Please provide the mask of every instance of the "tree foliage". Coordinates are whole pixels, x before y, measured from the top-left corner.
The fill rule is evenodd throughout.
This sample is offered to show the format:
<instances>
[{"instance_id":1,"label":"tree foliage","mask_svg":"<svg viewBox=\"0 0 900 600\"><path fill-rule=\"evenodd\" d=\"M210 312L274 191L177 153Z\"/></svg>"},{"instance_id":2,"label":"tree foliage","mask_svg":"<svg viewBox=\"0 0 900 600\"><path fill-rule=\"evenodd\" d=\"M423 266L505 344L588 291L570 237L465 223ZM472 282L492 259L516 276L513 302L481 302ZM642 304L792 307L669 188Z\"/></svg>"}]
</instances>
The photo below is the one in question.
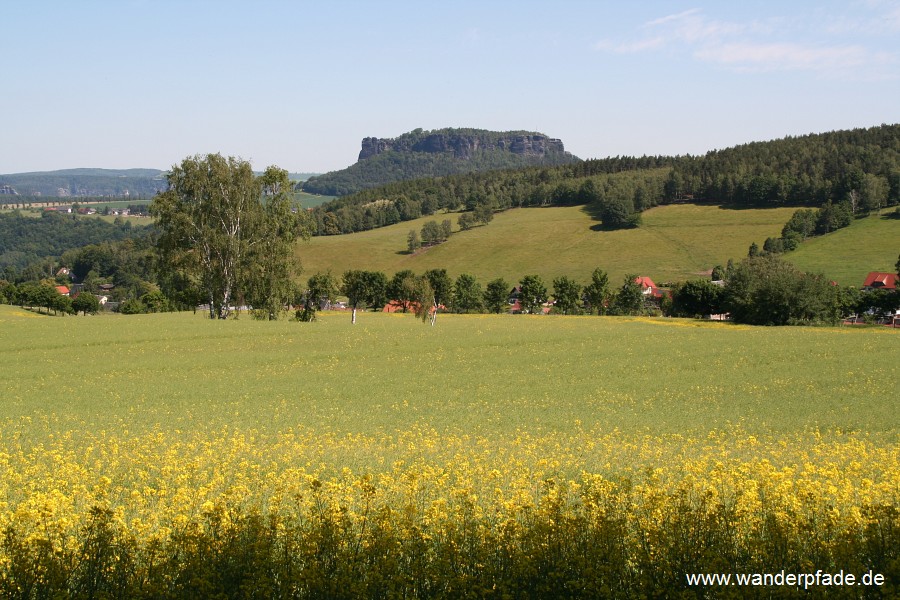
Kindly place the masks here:
<instances>
[{"instance_id":1,"label":"tree foliage","mask_svg":"<svg viewBox=\"0 0 900 600\"><path fill-rule=\"evenodd\" d=\"M452 307L455 312L460 313L480 312L484 304L484 292L474 276L469 274L461 274L456 280L453 286L453 294Z\"/></svg>"},{"instance_id":2,"label":"tree foliage","mask_svg":"<svg viewBox=\"0 0 900 600\"><path fill-rule=\"evenodd\" d=\"M722 299L724 291L723 287L715 284L709 279L697 279L687 281L675 286L672 291L671 315L681 317L693 317L697 318L707 315L718 314L722 313Z\"/></svg>"},{"instance_id":3,"label":"tree foliage","mask_svg":"<svg viewBox=\"0 0 900 600\"><path fill-rule=\"evenodd\" d=\"M840 316L839 288L833 285L821 275L805 273L774 256L763 255L748 258L736 265L726 281L723 298L723 307L735 322L759 325L781 325L823 322L834 323Z\"/></svg>"},{"instance_id":4,"label":"tree foliage","mask_svg":"<svg viewBox=\"0 0 900 600\"><path fill-rule=\"evenodd\" d=\"M542 279L539 275L527 275L520 281L519 290L519 301L522 311L529 314L541 314L542 310L542 306L548 299L548 291Z\"/></svg>"},{"instance_id":5,"label":"tree foliage","mask_svg":"<svg viewBox=\"0 0 900 600\"><path fill-rule=\"evenodd\" d=\"M293 272L292 254L294 240L309 233L303 215L291 211L292 188L286 171L271 166L261 177L255 176L248 162L215 154L186 158L168 174L169 189L154 199L150 209L161 232L160 243L166 263L174 270L196 273L208 304L211 318L227 318L231 313L235 302L244 299L253 300L267 318L275 318L291 294L290 277Z\"/></svg>"},{"instance_id":6,"label":"tree foliage","mask_svg":"<svg viewBox=\"0 0 900 600\"><path fill-rule=\"evenodd\" d=\"M319 272L311 276L307 281L307 287L303 297L303 307L296 312L297 320L306 321L314 321L316 312L329 306L335 299L338 293L338 283L330 271L324 273Z\"/></svg>"},{"instance_id":7,"label":"tree foliage","mask_svg":"<svg viewBox=\"0 0 900 600\"><path fill-rule=\"evenodd\" d=\"M636 274L630 274L625 276L623 283L616 294L613 303L613 309L616 314L629 315L636 315L644 313L644 297L641 286L637 283L638 277Z\"/></svg>"},{"instance_id":8,"label":"tree foliage","mask_svg":"<svg viewBox=\"0 0 900 600\"><path fill-rule=\"evenodd\" d=\"M600 268L596 268L592 273L591 277L591 281L585 288L585 298L587 302L589 312L602 315L607 313L609 306L610 298L609 281L608 274Z\"/></svg>"},{"instance_id":9,"label":"tree foliage","mask_svg":"<svg viewBox=\"0 0 900 600\"><path fill-rule=\"evenodd\" d=\"M578 314L580 311L582 286L567 276L560 276L553 280L554 311L565 315L572 314Z\"/></svg>"},{"instance_id":10,"label":"tree foliage","mask_svg":"<svg viewBox=\"0 0 900 600\"><path fill-rule=\"evenodd\" d=\"M498 314L508 310L508 305L510 286L503 278L498 278L489 282L486 286L484 297L484 304L486 309L491 313Z\"/></svg>"},{"instance_id":11,"label":"tree foliage","mask_svg":"<svg viewBox=\"0 0 900 600\"><path fill-rule=\"evenodd\" d=\"M433 299L440 305L449 305L452 299L453 286L453 282L447 273L447 269L441 269L433 269L426 271L424 275L428 282L433 292Z\"/></svg>"},{"instance_id":12,"label":"tree foliage","mask_svg":"<svg viewBox=\"0 0 900 600\"><path fill-rule=\"evenodd\" d=\"M118 224L110 223L94 217L48 211L42 213L38 219L17 211L0 213L0 270L9 268L15 282L38 278L31 274L21 274L31 265L45 264L48 258L54 261L59 260L67 250L131 239L140 240L153 239L154 229L148 226L132 226L130 221ZM46 271L36 273L41 276L52 276Z\"/></svg>"}]
</instances>

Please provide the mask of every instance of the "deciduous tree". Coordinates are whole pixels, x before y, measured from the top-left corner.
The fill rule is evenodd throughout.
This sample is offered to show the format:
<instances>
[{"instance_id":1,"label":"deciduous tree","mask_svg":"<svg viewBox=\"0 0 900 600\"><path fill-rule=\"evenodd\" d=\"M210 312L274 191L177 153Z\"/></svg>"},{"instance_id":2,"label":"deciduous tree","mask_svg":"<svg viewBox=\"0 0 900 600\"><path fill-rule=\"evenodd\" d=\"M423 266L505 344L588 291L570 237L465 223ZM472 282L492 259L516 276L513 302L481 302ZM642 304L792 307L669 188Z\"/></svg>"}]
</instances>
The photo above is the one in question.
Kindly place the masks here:
<instances>
[{"instance_id":1,"label":"deciduous tree","mask_svg":"<svg viewBox=\"0 0 900 600\"><path fill-rule=\"evenodd\" d=\"M630 274L625 276L623 283L615 296L614 305L615 312L619 314L630 315L634 315L642 313L644 309L644 298L641 287L637 282L638 276L634 274Z\"/></svg>"},{"instance_id":2,"label":"deciduous tree","mask_svg":"<svg viewBox=\"0 0 900 600\"><path fill-rule=\"evenodd\" d=\"M425 276L433 292L434 300L438 305L445 304L449 304L451 300L453 285L452 281L448 275L446 269L433 269L425 272Z\"/></svg>"},{"instance_id":3,"label":"deciduous tree","mask_svg":"<svg viewBox=\"0 0 900 600\"><path fill-rule=\"evenodd\" d=\"M77 312L82 312L85 316L88 314L96 314L100 309L99 299L94 295L88 292L80 292L73 300L73 310Z\"/></svg>"},{"instance_id":4,"label":"deciduous tree","mask_svg":"<svg viewBox=\"0 0 900 600\"><path fill-rule=\"evenodd\" d=\"M545 285L539 275L526 275L520 282L519 302L523 312L531 314L537 314L541 312L542 304L546 302L548 293Z\"/></svg>"},{"instance_id":5,"label":"deciduous tree","mask_svg":"<svg viewBox=\"0 0 900 600\"><path fill-rule=\"evenodd\" d=\"M293 241L299 236L308 235L309 227L302 215L291 211L292 188L285 171L271 166L260 178L254 175L249 163L232 157L225 158L218 154L186 158L168 174L169 189L153 199L151 211L161 232L160 245L170 268L196 272L208 303L210 318L225 318L229 316L236 298L242 293L252 297L274 319L288 295L293 256Z\"/></svg>"},{"instance_id":6,"label":"deciduous tree","mask_svg":"<svg viewBox=\"0 0 900 600\"><path fill-rule=\"evenodd\" d=\"M421 244L418 232L414 230L410 230L407 237L407 249L410 254L414 253L416 250L420 248Z\"/></svg>"},{"instance_id":7,"label":"deciduous tree","mask_svg":"<svg viewBox=\"0 0 900 600\"><path fill-rule=\"evenodd\" d=\"M482 310L484 293L477 281L475 277L469 274L461 274L457 279L453 287L453 299L452 303L454 311L460 313L478 312Z\"/></svg>"},{"instance_id":8,"label":"deciduous tree","mask_svg":"<svg viewBox=\"0 0 900 600\"><path fill-rule=\"evenodd\" d=\"M584 289L590 312L600 315L606 314L610 300L609 281L607 273L600 268L596 268L593 272L591 278L591 283Z\"/></svg>"},{"instance_id":9,"label":"deciduous tree","mask_svg":"<svg viewBox=\"0 0 900 600\"><path fill-rule=\"evenodd\" d=\"M577 314L580 310L582 286L567 276L561 276L554 279L553 286L554 310L563 314Z\"/></svg>"},{"instance_id":10,"label":"deciduous tree","mask_svg":"<svg viewBox=\"0 0 900 600\"><path fill-rule=\"evenodd\" d=\"M508 303L510 286L504 279L499 278L489 282L486 287L484 295L484 304L489 312L497 314L504 312L508 309Z\"/></svg>"},{"instance_id":11,"label":"deciduous tree","mask_svg":"<svg viewBox=\"0 0 900 600\"><path fill-rule=\"evenodd\" d=\"M673 288L671 309L674 316L699 318L705 315L722 313L721 307L723 292L723 288L707 279L698 279L685 282Z\"/></svg>"}]
</instances>

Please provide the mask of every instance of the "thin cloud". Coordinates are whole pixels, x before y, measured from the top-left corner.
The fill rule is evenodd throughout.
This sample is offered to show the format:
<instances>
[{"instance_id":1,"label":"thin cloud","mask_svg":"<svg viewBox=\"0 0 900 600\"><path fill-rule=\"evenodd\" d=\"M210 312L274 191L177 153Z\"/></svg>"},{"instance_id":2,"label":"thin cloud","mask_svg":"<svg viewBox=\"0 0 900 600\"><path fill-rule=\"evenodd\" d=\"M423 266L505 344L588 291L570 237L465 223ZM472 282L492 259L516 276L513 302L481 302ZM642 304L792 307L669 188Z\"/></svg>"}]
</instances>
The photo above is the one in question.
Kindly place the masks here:
<instances>
[{"instance_id":1,"label":"thin cloud","mask_svg":"<svg viewBox=\"0 0 900 600\"><path fill-rule=\"evenodd\" d=\"M842 70L867 66L870 61L869 52L861 46L814 47L791 43L724 43L698 50L694 56L703 60L746 69L770 70Z\"/></svg>"},{"instance_id":2,"label":"thin cloud","mask_svg":"<svg viewBox=\"0 0 900 600\"><path fill-rule=\"evenodd\" d=\"M648 21L635 30L634 37L617 40L603 40L595 45L595 49L620 54L632 54L661 51L676 52L685 51L698 60L742 72L795 71L808 71L830 76L848 76L859 79L881 79L897 77L888 67L896 63L896 55L889 53L876 51L864 43L834 40L835 32L830 32L828 27L817 28L813 33L826 39L814 43L795 40L805 33L803 21L793 18L772 18L741 23L708 18L700 9L694 8ZM900 6L879 4L877 17L882 22L878 28L870 27L869 32L900 30ZM862 21L844 27L863 28ZM871 15L865 21L870 23L877 16Z\"/></svg>"},{"instance_id":3,"label":"thin cloud","mask_svg":"<svg viewBox=\"0 0 900 600\"><path fill-rule=\"evenodd\" d=\"M679 21L684 19L687 17L700 13L700 8L694 8L682 12L655 19L644 24L645 28L661 25L674 21Z\"/></svg>"}]
</instances>

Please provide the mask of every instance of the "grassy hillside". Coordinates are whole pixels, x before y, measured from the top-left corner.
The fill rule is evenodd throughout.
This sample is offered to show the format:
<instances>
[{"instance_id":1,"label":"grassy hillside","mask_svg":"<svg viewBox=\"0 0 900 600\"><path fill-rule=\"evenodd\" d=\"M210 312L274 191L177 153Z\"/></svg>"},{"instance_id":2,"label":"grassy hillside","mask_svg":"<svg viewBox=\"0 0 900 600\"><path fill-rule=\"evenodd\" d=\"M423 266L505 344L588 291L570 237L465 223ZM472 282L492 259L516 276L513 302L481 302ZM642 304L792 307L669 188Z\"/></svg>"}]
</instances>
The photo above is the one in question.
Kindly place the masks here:
<instances>
[{"instance_id":1,"label":"grassy hillside","mask_svg":"<svg viewBox=\"0 0 900 600\"><path fill-rule=\"evenodd\" d=\"M714 206L688 205L671 205L651 209L643 213L643 226L633 230L605 231L580 207L522 208L499 213L489 225L454 234L448 242L413 255L406 254L408 231L419 230L427 220L450 218L455 230L458 213L428 217L375 230L342 236L317 237L297 248L306 275L330 269L337 275L350 268L381 270L389 273L408 268L418 272L433 268L447 268L453 276L468 271L483 281L502 276L512 283L527 274L538 273L549 282L554 276L567 275L585 281L596 266L605 269L615 281L632 272L649 276L658 282L690 278L730 259L744 257L751 242L778 235L794 209L754 209L732 210Z\"/></svg>"},{"instance_id":2,"label":"grassy hillside","mask_svg":"<svg viewBox=\"0 0 900 600\"><path fill-rule=\"evenodd\" d=\"M823 273L842 285L850 285L861 286L867 273L873 271L894 272L897 258L900 253L900 220L893 215L895 209L891 208L878 215L855 221L848 227L824 236L807 240L796 251L786 254L785 258L804 270Z\"/></svg>"}]
</instances>

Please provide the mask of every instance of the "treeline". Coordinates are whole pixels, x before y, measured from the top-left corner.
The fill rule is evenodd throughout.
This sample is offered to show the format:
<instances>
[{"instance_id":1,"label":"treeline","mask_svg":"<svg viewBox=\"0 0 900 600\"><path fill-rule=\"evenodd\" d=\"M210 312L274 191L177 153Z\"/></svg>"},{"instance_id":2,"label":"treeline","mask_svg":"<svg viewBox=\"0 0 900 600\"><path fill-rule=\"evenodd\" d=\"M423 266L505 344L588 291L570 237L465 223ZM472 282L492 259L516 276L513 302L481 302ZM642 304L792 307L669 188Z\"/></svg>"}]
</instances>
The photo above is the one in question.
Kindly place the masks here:
<instances>
[{"instance_id":1,"label":"treeline","mask_svg":"<svg viewBox=\"0 0 900 600\"><path fill-rule=\"evenodd\" d=\"M517 207L590 204L604 200L605 192L627 187L631 193L628 200L639 211L664 202L663 185L672 159L658 157L618 158L594 160L552 168L536 167L397 182L330 201L312 210L316 235L334 235L368 230L435 214L439 211L472 211L479 207L501 210Z\"/></svg>"},{"instance_id":2,"label":"treeline","mask_svg":"<svg viewBox=\"0 0 900 600\"><path fill-rule=\"evenodd\" d=\"M367 230L446 211L471 210L482 204L497 210L525 206L555 206L606 202L592 193L599 188L605 192L625 181L630 190L616 189L609 207L598 203L595 215L610 227L630 226L640 221L634 215L655 205L684 201L703 201L740 207L813 206L846 204L855 217L900 202L900 125L884 125L877 127L804 136L743 145L697 157L617 157L557 166L511 169L397 182L336 199L313 210L317 235L332 235Z\"/></svg>"},{"instance_id":3,"label":"treeline","mask_svg":"<svg viewBox=\"0 0 900 600\"><path fill-rule=\"evenodd\" d=\"M451 154L415 152L401 152L389 151L358 162L344 170L315 177L302 184L301 190L309 193L333 196L343 196L398 181L429 177L441 177L458 174L501 169L514 169L538 164L551 166L571 162L573 157L560 153L538 157L524 156L502 151L490 151L478 150L466 159L457 158Z\"/></svg>"},{"instance_id":4,"label":"treeline","mask_svg":"<svg viewBox=\"0 0 900 600\"><path fill-rule=\"evenodd\" d=\"M667 196L673 198L690 196L720 203L759 207L793 205L821 206L829 202L850 202L854 213L858 210L871 211L900 201L900 125L884 125L870 128L839 131L751 143L723 150L712 151L701 157L684 157L675 162L673 173L667 184Z\"/></svg>"},{"instance_id":5,"label":"treeline","mask_svg":"<svg viewBox=\"0 0 900 600\"><path fill-rule=\"evenodd\" d=\"M454 281L444 269L431 269L419 276L410 270L399 271L389 278L382 272L353 270L345 272L339 280L330 273L317 273L308 280L302 310L296 315L303 320L312 320L317 310L333 305L339 294L346 296L355 322L357 310L370 308L377 311L390 304L404 312L413 312L423 317L436 311L459 313L489 313L631 315L666 316L695 318L727 314L733 322L757 325L792 325L835 324L850 316L866 314L874 320L891 314L900 308L900 292L888 290L863 291L853 287L841 287L819 274L803 272L772 254L759 254L729 266L713 276L723 280L699 279L674 284L670 290L647 289L637 275L629 274L617 286L602 268L595 269L586 285L567 276L554 277L550 288L539 275L526 275L514 285L499 277L483 285L471 274L461 274ZM900 279L900 262L898 258L897 268Z\"/></svg>"},{"instance_id":6,"label":"treeline","mask_svg":"<svg viewBox=\"0 0 900 600\"><path fill-rule=\"evenodd\" d=\"M71 214L62 214L51 211L41 213L39 217L28 216L17 211L0 214L0 275L8 280L35 279L46 275L47 263L53 264L67 250L100 243L121 241L126 239L149 240L155 235L152 227L134 227L127 221L112 223L96 218L89 218Z\"/></svg>"}]
</instances>

